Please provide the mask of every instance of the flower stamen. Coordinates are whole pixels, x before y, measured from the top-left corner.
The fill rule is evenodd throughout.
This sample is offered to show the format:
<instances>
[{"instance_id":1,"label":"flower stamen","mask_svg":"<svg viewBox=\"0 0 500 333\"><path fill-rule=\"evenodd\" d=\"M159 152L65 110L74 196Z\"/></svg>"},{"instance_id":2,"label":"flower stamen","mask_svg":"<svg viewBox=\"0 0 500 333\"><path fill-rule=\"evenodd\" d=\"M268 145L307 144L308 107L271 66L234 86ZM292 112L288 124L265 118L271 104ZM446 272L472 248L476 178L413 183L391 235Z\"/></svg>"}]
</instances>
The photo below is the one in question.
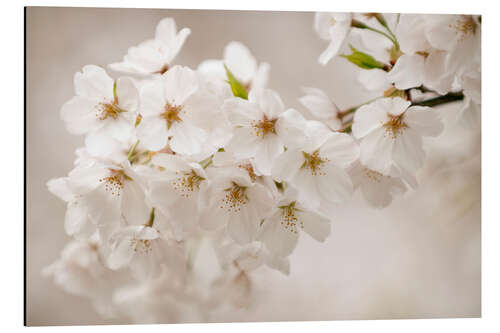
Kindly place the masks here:
<instances>
[{"instance_id":1,"label":"flower stamen","mask_svg":"<svg viewBox=\"0 0 500 333\"><path fill-rule=\"evenodd\" d=\"M477 24L474 19L473 16L469 15L463 15L459 18L458 18L454 24L450 24L449 27L454 30L456 35L459 35L459 41L463 41L469 34L475 35L477 27Z\"/></svg>"},{"instance_id":2,"label":"flower stamen","mask_svg":"<svg viewBox=\"0 0 500 333\"><path fill-rule=\"evenodd\" d=\"M295 207L296 202L294 201L289 204L290 205L284 206L280 206L281 212L281 216L280 223L284 228L286 230L292 233L297 234L298 232L298 228L304 229L304 225L303 221L299 220L296 215L296 211L301 211Z\"/></svg>"},{"instance_id":3,"label":"flower stamen","mask_svg":"<svg viewBox=\"0 0 500 333\"><path fill-rule=\"evenodd\" d=\"M96 107L96 117L100 120L105 120L109 118L116 120L119 116L122 113L127 111L122 109L118 106L117 100L115 97L115 101L111 103L98 103Z\"/></svg>"},{"instance_id":4,"label":"flower stamen","mask_svg":"<svg viewBox=\"0 0 500 333\"><path fill-rule=\"evenodd\" d=\"M225 196L222 200L221 209L225 209L229 212L238 213L241 209L241 207L248 203L249 200L246 194L246 187L237 184L233 182L231 187L224 190L226 192L227 192Z\"/></svg>"},{"instance_id":5,"label":"flower stamen","mask_svg":"<svg viewBox=\"0 0 500 333\"><path fill-rule=\"evenodd\" d=\"M308 169L312 172L310 173L315 176L320 175L325 175L325 172L321 171L322 167L323 164L330 161L329 159L325 158L321 158L321 157L318 150L317 150L310 154L305 152L302 152L303 155L305 160L301 166L301 168Z\"/></svg>"},{"instance_id":6,"label":"flower stamen","mask_svg":"<svg viewBox=\"0 0 500 333\"><path fill-rule=\"evenodd\" d=\"M401 114L396 116L395 115L387 114L387 115L389 119L385 124L384 122L383 126L386 130L386 134L387 132L394 140L397 136L402 134L404 130L408 128L408 125L403 121L404 115L404 113Z\"/></svg>"},{"instance_id":7,"label":"flower stamen","mask_svg":"<svg viewBox=\"0 0 500 333\"><path fill-rule=\"evenodd\" d=\"M264 115L262 120L258 121L253 121L252 125L256 136L264 138L266 134L271 133L277 134L276 133L275 126L277 119L268 119L266 115Z\"/></svg>"},{"instance_id":8,"label":"flower stamen","mask_svg":"<svg viewBox=\"0 0 500 333\"><path fill-rule=\"evenodd\" d=\"M192 171L188 173L183 173L177 172L180 176L171 182L174 188L174 189L180 192L181 197L187 198L191 196L194 191L198 191L200 187L200 183L206 178L204 178L196 174L194 170L190 170Z\"/></svg>"},{"instance_id":9,"label":"flower stamen","mask_svg":"<svg viewBox=\"0 0 500 333\"><path fill-rule=\"evenodd\" d=\"M171 104L167 102L164 107L165 111L165 112L161 114L161 117L165 119L167 124L167 128L170 129L170 128L174 122L181 122L182 120L180 117L179 113L180 113L182 109L182 105L171 105Z\"/></svg>"},{"instance_id":10,"label":"flower stamen","mask_svg":"<svg viewBox=\"0 0 500 333\"><path fill-rule=\"evenodd\" d=\"M104 182L105 190L113 195L120 196L123 189L125 180L131 180L131 178L127 176L123 170L114 169L110 169L111 173L111 175L110 176L99 179L99 182Z\"/></svg>"}]
</instances>

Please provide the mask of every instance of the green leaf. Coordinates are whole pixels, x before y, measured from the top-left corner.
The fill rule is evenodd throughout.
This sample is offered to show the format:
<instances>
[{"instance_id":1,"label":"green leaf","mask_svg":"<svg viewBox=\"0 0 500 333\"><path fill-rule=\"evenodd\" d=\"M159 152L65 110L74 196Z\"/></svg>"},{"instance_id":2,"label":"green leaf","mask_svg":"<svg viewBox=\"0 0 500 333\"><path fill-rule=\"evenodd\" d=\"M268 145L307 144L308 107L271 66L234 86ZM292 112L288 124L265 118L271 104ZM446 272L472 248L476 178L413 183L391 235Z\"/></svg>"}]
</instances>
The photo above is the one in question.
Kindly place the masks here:
<instances>
[{"instance_id":1,"label":"green leaf","mask_svg":"<svg viewBox=\"0 0 500 333\"><path fill-rule=\"evenodd\" d=\"M248 99L248 95L247 92L243 86L234 76L231 72L226 65L224 65L226 72L228 80L226 81L228 82L235 97L239 97L243 99Z\"/></svg>"},{"instance_id":2,"label":"green leaf","mask_svg":"<svg viewBox=\"0 0 500 333\"><path fill-rule=\"evenodd\" d=\"M385 70L388 70L388 65L376 60L374 57L368 54L361 52L356 49L351 45L350 46L353 53L350 55L340 55L345 58L352 63L363 69L370 69L377 68Z\"/></svg>"}]
</instances>

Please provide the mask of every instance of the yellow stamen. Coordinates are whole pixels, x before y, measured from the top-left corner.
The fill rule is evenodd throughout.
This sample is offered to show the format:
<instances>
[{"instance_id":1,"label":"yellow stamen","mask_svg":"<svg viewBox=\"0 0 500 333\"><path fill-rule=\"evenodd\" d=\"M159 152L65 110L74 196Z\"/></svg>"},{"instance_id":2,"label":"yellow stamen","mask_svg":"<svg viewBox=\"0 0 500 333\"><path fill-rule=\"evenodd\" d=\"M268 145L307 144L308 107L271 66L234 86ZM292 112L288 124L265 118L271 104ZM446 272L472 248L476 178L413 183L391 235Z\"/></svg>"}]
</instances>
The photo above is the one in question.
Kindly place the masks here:
<instances>
[{"instance_id":1,"label":"yellow stamen","mask_svg":"<svg viewBox=\"0 0 500 333\"><path fill-rule=\"evenodd\" d=\"M387 114L387 115L389 119L386 123L383 124L383 126L386 130L386 134L387 133L392 136L394 140L399 134L400 136L407 127L408 129L408 125L403 121L404 116L404 112L400 115L396 116L389 114Z\"/></svg>"},{"instance_id":2,"label":"yellow stamen","mask_svg":"<svg viewBox=\"0 0 500 333\"><path fill-rule=\"evenodd\" d=\"M311 154L304 152L302 152L303 155L305 160L301 166L301 168L304 168L310 170L312 175L316 176L319 175L325 175L325 173L321 171L322 165L325 163L330 161L329 159L325 158L321 158L318 149Z\"/></svg>"},{"instance_id":3,"label":"yellow stamen","mask_svg":"<svg viewBox=\"0 0 500 333\"><path fill-rule=\"evenodd\" d=\"M241 186L233 182L231 187L224 190L226 192L227 192L225 196L222 200L221 209L225 209L229 212L238 213L241 209L241 207L245 205L249 200L246 194L246 187Z\"/></svg>"},{"instance_id":4,"label":"yellow stamen","mask_svg":"<svg viewBox=\"0 0 500 333\"><path fill-rule=\"evenodd\" d=\"M268 119L266 115L264 115L263 119L259 121L254 121L253 124L252 123L255 135L264 138L266 134L271 133L272 133L276 134L275 127L275 126L277 119Z\"/></svg>"},{"instance_id":5,"label":"yellow stamen","mask_svg":"<svg viewBox=\"0 0 500 333\"><path fill-rule=\"evenodd\" d=\"M167 102L164 108L165 112L161 114L161 117L165 119L167 124L167 128L170 129L170 128L174 122L181 122L182 120L180 117L179 113L180 113L182 109L182 105L171 105L171 104Z\"/></svg>"}]
</instances>

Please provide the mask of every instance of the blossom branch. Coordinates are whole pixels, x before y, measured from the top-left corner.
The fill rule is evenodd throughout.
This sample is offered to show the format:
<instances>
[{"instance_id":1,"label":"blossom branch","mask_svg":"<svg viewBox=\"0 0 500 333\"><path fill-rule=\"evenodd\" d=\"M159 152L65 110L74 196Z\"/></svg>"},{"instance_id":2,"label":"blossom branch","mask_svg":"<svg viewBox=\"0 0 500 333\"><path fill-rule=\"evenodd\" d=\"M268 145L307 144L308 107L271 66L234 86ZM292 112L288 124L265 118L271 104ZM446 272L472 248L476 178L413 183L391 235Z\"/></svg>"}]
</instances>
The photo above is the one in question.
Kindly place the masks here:
<instances>
[{"instance_id":1,"label":"blossom branch","mask_svg":"<svg viewBox=\"0 0 500 333\"><path fill-rule=\"evenodd\" d=\"M449 92L451 93L437 97L425 100L418 102L412 102L412 105L419 106L427 106L431 107L449 103L457 101L460 101L464 99L464 95L463 92Z\"/></svg>"}]
</instances>

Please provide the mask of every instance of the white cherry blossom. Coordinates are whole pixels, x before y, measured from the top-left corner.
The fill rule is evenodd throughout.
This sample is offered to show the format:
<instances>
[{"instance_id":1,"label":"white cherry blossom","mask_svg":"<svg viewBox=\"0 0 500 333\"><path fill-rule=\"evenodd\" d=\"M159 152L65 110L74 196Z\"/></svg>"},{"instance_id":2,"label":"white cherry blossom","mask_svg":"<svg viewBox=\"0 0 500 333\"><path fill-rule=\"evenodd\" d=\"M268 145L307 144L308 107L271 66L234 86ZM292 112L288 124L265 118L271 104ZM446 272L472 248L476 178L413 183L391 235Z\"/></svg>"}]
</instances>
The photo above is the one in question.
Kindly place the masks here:
<instances>
[{"instance_id":1,"label":"white cherry blossom","mask_svg":"<svg viewBox=\"0 0 500 333\"><path fill-rule=\"evenodd\" d=\"M366 167L359 163L355 163L354 167L349 171L355 189L359 189L366 201L372 206L376 208L384 208L391 204L393 198L400 196L407 190L406 185L400 178L383 175L379 172Z\"/></svg>"},{"instance_id":2,"label":"white cherry blossom","mask_svg":"<svg viewBox=\"0 0 500 333\"><path fill-rule=\"evenodd\" d=\"M166 238L152 225L147 225L147 220L145 225L131 225L121 228L111 235L110 241L111 245L111 252L107 259L107 263L111 270L115 270L126 267L129 267L133 276L138 279L143 280L151 279L159 276L161 272L161 264L165 264L166 267L176 273L183 272L184 268L184 251L181 244Z\"/></svg>"},{"instance_id":3,"label":"white cherry blossom","mask_svg":"<svg viewBox=\"0 0 500 333\"><path fill-rule=\"evenodd\" d=\"M228 67L231 72L247 91L249 91L254 88L259 89L266 88L269 79L270 65L267 63L263 62L259 64L248 48L242 42L232 41L225 47L224 52L223 60L214 60L212 59L203 61L198 67L198 71L216 80L225 81L227 77L224 65Z\"/></svg>"},{"instance_id":4,"label":"white cherry blossom","mask_svg":"<svg viewBox=\"0 0 500 333\"><path fill-rule=\"evenodd\" d=\"M138 92L132 80L126 77L120 78L115 82L101 67L90 65L83 67L82 72L75 73L74 82L75 92L76 96L62 106L61 113L61 117L65 123L69 132L76 135L87 134L87 133L119 140L123 140L127 139L131 132L136 119L138 103Z\"/></svg>"},{"instance_id":5,"label":"white cherry blossom","mask_svg":"<svg viewBox=\"0 0 500 333\"><path fill-rule=\"evenodd\" d=\"M191 31L189 28L184 28L177 32L177 27L175 21L171 18L165 18L158 23L155 34L155 38L143 42L136 46L129 48L127 55L125 55L122 62L113 63L108 66L112 69L121 72L143 75L162 74L166 72L171 66L172 62L180 51L187 37L190 35Z\"/></svg>"},{"instance_id":6,"label":"white cherry blossom","mask_svg":"<svg viewBox=\"0 0 500 333\"><path fill-rule=\"evenodd\" d=\"M303 90L306 95L302 96L299 100L303 106L305 106L314 118L315 119L322 121L328 125L333 131L342 129L342 122L339 116L339 111L337 107L331 100L325 92L319 89L315 88L303 88Z\"/></svg>"},{"instance_id":7,"label":"white cherry blossom","mask_svg":"<svg viewBox=\"0 0 500 333\"><path fill-rule=\"evenodd\" d=\"M284 181L290 184L299 191L299 200L314 209L322 204L337 203L346 200L352 193L353 189L351 179L345 170L359 158L359 147L351 136L343 133L319 132L312 128L313 133L304 147L289 149L280 155L273 166L272 175L276 181Z\"/></svg>"},{"instance_id":8,"label":"white cherry blossom","mask_svg":"<svg viewBox=\"0 0 500 333\"><path fill-rule=\"evenodd\" d=\"M360 159L362 164L384 175L402 177L411 184L415 184L414 176L424 163L425 153L422 146L422 137L427 136L438 136L444 127L437 114L430 107L412 106L410 102L396 96L395 98L382 98L359 108L355 114L352 129L354 136L360 140Z\"/></svg>"},{"instance_id":9,"label":"white cherry blossom","mask_svg":"<svg viewBox=\"0 0 500 333\"><path fill-rule=\"evenodd\" d=\"M169 154L156 154L152 159L152 163L157 167L161 168L159 175L150 181L149 191L148 195L152 205L162 211L171 220L170 224L174 226L174 231L178 239L183 239L187 233L191 232L198 226L199 212L199 200L200 192L204 191L208 185L208 177L203 169L199 164L186 161L178 156Z\"/></svg>"},{"instance_id":10,"label":"white cherry blossom","mask_svg":"<svg viewBox=\"0 0 500 333\"><path fill-rule=\"evenodd\" d=\"M137 129L137 137L148 149L156 151L165 148L168 142L174 152L189 155L201 153L203 144L207 137L206 131L200 127L202 123L210 118L210 97L205 94L196 94L199 90L199 83L196 73L187 67L175 66L163 75L145 85L140 92L141 100L140 112L143 118ZM167 141L171 137L170 143Z\"/></svg>"},{"instance_id":11,"label":"white cherry blossom","mask_svg":"<svg viewBox=\"0 0 500 333\"><path fill-rule=\"evenodd\" d=\"M285 110L280 97L272 90L255 89L250 92L248 99L234 98L228 100L224 103L223 108L234 128L232 138L225 147L226 150L234 154L237 159L253 158L258 171L263 174L269 175L272 167L273 161L284 149L284 143L282 137L291 135L287 132L287 119L281 117Z\"/></svg>"},{"instance_id":12,"label":"white cherry blossom","mask_svg":"<svg viewBox=\"0 0 500 333\"><path fill-rule=\"evenodd\" d=\"M319 37L330 42L327 48L320 56L318 60L320 64L325 65L335 56L337 55L343 44L351 28L352 14L348 13L333 13L321 12L315 14L314 27Z\"/></svg>"},{"instance_id":13,"label":"white cherry blossom","mask_svg":"<svg viewBox=\"0 0 500 333\"><path fill-rule=\"evenodd\" d=\"M322 242L330 235L330 226L329 219L305 206L298 201L298 195L297 190L291 190L287 190L281 200L277 203L271 216L265 219L259 237L264 243L267 249L272 253L278 256L285 257L291 254L295 248L302 230L317 241Z\"/></svg>"},{"instance_id":14,"label":"white cherry blossom","mask_svg":"<svg viewBox=\"0 0 500 333\"><path fill-rule=\"evenodd\" d=\"M271 210L273 202L273 198L269 190L264 186L259 183L253 183L246 170L239 168L233 168L224 174L214 178L204 196L200 217L200 225L207 230L215 230L221 228L227 228L228 235L240 245L249 243L254 240L261 222Z\"/></svg>"}]
</instances>

